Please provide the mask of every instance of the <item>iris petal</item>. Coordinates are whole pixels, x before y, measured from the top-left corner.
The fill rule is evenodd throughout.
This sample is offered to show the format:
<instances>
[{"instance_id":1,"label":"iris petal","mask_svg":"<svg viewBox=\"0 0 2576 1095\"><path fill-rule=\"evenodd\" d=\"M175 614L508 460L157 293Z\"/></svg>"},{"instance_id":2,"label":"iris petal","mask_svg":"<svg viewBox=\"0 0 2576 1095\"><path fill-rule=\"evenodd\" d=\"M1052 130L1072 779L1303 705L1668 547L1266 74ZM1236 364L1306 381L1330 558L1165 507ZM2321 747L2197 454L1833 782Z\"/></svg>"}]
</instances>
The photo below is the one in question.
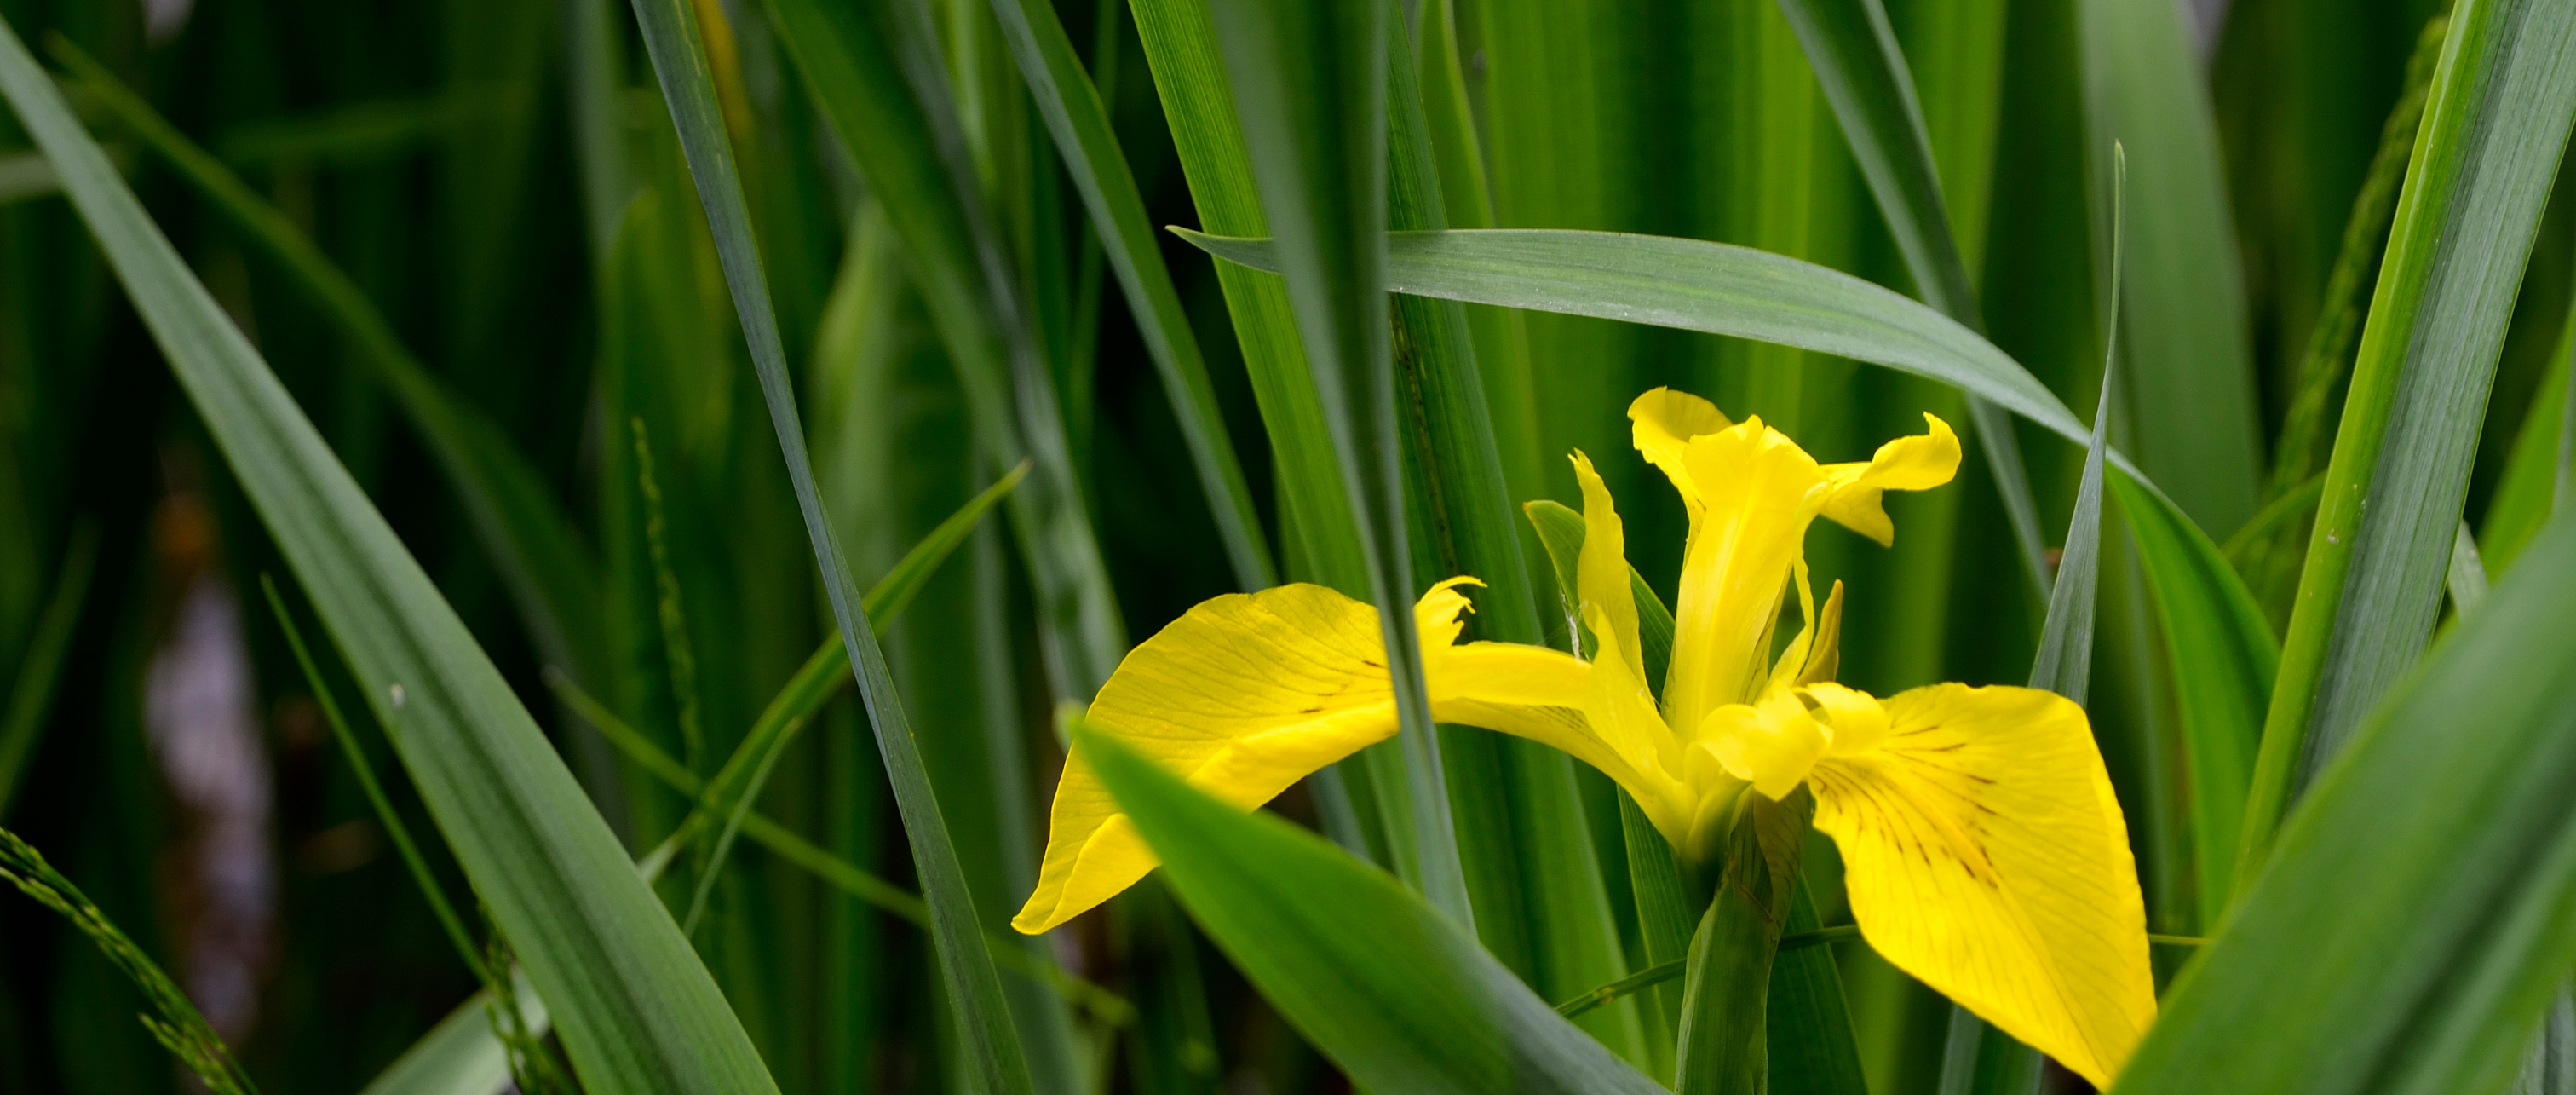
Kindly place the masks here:
<instances>
[{"instance_id":1,"label":"iris petal","mask_svg":"<svg viewBox=\"0 0 2576 1095\"><path fill-rule=\"evenodd\" d=\"M1872 948L1897 966L2104 1089L2139 1040L2155 1012L2142 902L2122 817L2081 708L2053 694L2033 689L1946 684L1908 691L1885 701L1889 729L1877 745L1847 755L1839 748L1817 765L1809 781L1819 803L1814 825L1837 841L1855 920Z\"/></svg>"},{"instance_id":2,"label":"iris petal","mask_svg":"<svg viewBox=\"0 0 2576 1095\"><path fill-rule=\"evenodd\" d=\"M1870 461L1824 466L1831 490L1820 514L1886 546L1893 544L1894 528L1881 503L1884 490L1926 490L1946 484L1954 477L1962 455L1956 434L1940 418L1926 413L1927 434L1894 439L1881 446Z\"/></svg>"}]
</instances>

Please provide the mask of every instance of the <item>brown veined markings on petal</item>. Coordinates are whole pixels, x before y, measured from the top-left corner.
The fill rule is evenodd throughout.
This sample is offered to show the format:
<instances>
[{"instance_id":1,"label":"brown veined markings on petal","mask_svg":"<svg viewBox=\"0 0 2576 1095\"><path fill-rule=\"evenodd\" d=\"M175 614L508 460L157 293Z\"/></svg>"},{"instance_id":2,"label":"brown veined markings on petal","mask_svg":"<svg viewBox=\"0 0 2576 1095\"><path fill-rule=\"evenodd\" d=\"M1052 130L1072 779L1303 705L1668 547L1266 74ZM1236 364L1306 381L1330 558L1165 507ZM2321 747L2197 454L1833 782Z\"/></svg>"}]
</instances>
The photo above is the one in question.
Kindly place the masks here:
<instances>
[{"instance_id":1,"label":"brown veined markings on petal","mask_svg":"<svg viewBox=\"0 0 2576 1095\"><path fill-rule=\"evenodd\" d=\"M2000 872L1973 821L1963 826L1952 818L1951 810L1933 806L1932 800L1948 798L1986 815L1993 812L1967 794L1925 778L1911 768L1868 758L1830 758L1820 762L1810 777L1820 798L1830 793L1843 802L1865 801L1873 808L1849 810L1857 833L1870 833L1874 827L1901 845L1910 838L1916 856L1928 866L1935 865L1935 857L1957 865L1965 874L1991 888L2000 890ZM1872 823L1912 815L1934 826L1933 839L1911 826ZM1971 774L1952 771L1948 775L1987 782Z\"/></svg>"}]
</instances>

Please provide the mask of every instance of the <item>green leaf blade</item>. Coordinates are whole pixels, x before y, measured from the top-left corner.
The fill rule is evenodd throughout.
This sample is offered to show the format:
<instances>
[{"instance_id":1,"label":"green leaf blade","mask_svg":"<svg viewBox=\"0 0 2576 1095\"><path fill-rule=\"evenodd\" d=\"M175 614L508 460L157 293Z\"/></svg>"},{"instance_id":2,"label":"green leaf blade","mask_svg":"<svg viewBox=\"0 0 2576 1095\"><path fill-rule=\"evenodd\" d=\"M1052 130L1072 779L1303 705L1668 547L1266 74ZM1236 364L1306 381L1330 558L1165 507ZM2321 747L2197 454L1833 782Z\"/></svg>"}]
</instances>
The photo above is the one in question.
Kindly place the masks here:
<instances>
[{"instance_id":1,"label":"green leaf blade","mask_svg":"<svg viewBox=\"0 0 2576 1095\"><path fill-rule=\"evenodd\" d=\"M2524 0L2482 0L2455 9L2358 354L2269 709L2242 838L2239 887L2259 869L2266 845L2297 786L2321 771L2386 689L2425 648L2438 607L2486 403L2524 265L2576 111L2576 9Z\"/></svg>"},{"instance_id":2,"label":"green leaf blade","mask_svg":"<svg viewBox=\"0 0 2576 1095\"><path fill-rule=\"evenodd\" d=\"M2576 948L2576 822L2563 789L2576 777L2576 647L2558 640L2576 606L2576 519L2561 516L2537 539L2485 608L2400 681L2283 825L2275 853L2242 897L2224 929L2175 984L2161 1017L2114 1090L2120 1095L2221 1090L2309 1093L2497 1090L2509 1075Z\"/></svg>"},{"instance_id":3,"label":"green leaf blade","mask_svg":"<svg viewBox=\"0 0 2576 1095\"><path fill-rule=\"evenodd\" d=\"M1157 854L1186 909L1280 1012L1361 1086L1391 1092L1655 1093L1662 1090L1564 1020L1444 916L1379 872L1358 863L1325 841L1274 817L1243 814L1189 788L1136 754L1086 730L1082 748Z\"/></svg>"}]
</instances>

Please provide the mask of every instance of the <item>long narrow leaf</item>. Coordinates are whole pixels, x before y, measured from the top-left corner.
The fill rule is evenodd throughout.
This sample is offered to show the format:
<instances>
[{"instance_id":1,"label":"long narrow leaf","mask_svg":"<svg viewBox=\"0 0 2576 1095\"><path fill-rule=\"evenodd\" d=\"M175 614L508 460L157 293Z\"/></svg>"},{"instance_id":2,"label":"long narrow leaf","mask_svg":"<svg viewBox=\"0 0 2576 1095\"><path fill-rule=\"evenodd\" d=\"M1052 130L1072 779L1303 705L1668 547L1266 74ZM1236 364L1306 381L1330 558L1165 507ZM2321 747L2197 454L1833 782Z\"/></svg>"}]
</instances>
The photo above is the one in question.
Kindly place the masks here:
<instances>
[{"instance_id":1,"label":"long narrow leaf","mask_svg":"<svg viewBox=\"0 0 2576 1095\"><path fill-rule=\"evenodd\" d=\"M1464 929L1380 872L1360 864L1327 842L1275 817L1241 812L1206 796L1107 739L1085 733L1082 742L1098 771L1155 852L1185 907L1274 1007L1360 1086L1382 1092L1656 1093L1662 1090L1558 1015L1482 949Z\"/></svg>"},{"instance_id":2,"label":"long narrow leaf","mask_svg":"<svg viewBox=\"0 0 2576 1095\"><path fill-rule=\"evenodd\" d=\"M2294 1095L2498 1091L2521 1061L2526 1041L2576 953L2576 812L2564 790L2576 777L2576 645L2563 642L2567 618L2576 613L2576 519L2563 515L2538 537L2483 610L2392 686L2389 698L2320 777L2280 832L2277 848L2220 933L2175 983L2161 1016L2115 1088L2116 1095L2255 1090Z\"/></svg>"},{"instance_id":3,"label":"long narrow leaf","mask_svg":"<svg viewBox=\"0 0 2576 1095\"><path fill-rule=\"evenodd\" d=\"M1460 924L1472 924L1436 736L1431 719L1410 605L1413 596L1388 299L1385 294L1387 9L1382 0L1224 0L1214 8L1217 37L1225 56L1257 189L1282 253L1282 268L1348 508L1386 640L1409 800L1400 825L1411 837L1394 845L1401 874Z\"/></svg>"},{"instance_id":4,"label":"long narrow leaf","mask_svg":"<svg viewBox=\"0 0 2576 1095\"><path fill-rule=\"evenodd\" d=\"M2209 538L2171 507L2150 499L2134 481L2118 476L2109 481L2135 541L2170 657L2190 788L2189 826L2200 929L2214 928L2224 912L2231 890L2239 833L2262 724L2280 656L2279 645L2259 607Z\"/></svg>"},{"instance_id":5,"label":"long narrow leaf","mask_svg":"<svg viewBox=\"0 0 2576 1095\"><path fill-rule=\"evenodd\" d=\"M2393 681L2417 658L2431 632L2490 387L2520 279L2576 110L2576 7L2533 0L2468 0L2455 8L2361 344L2267 716L2243 833L2237 886L2248 884L2296 786L2320 771Z\"/></svg>"},{"instance_id":6,"label":"long narrow leaf","mask_svg":"<svg viewBox=\"0 0 2576 1095\"><path fill-rule=\"evenodd\" d=\"M989 1095L1013 1095L1031 1090L1030 1078L960 863L883 657L815 487L760 259L693 13L678 0L635 0L636 12L713 233L817 563L895 791L906 834L931 909L936 956L957 1009L970 1072Z\"/></svg>"},{"instance_id":7,"label":"long narrow leaf","mask_svg":"<svg viewBox=\"0 0 2576 1095\"><path fill-rule=\"evenodd\" d=\"M552 1006L562 1042L592 1092L752 1092L777 1090L742 1029L705 970L502 677L238 330L182 263L13 33L0 26L0 87L49 158L208 427L368 694L442 832L504 933L516 943L532 983Z\"/></svg>"}]
</instances>

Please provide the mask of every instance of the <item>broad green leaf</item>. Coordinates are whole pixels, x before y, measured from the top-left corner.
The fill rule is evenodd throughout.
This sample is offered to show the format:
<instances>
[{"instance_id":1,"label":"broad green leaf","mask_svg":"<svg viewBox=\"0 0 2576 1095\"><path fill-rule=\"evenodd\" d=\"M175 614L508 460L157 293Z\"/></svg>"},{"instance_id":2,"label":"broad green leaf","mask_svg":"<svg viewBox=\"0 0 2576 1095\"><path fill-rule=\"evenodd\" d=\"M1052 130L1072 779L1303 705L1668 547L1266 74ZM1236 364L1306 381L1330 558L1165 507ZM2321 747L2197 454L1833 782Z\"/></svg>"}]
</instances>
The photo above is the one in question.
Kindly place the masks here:
<instances>
[{"instance_id":1,"label":"broad green leaf","mask_svg":"<svg viewBox=\"0 0 2576 1095\"><path fill-rule=\"evenodd\" d=\"M412 355L365 293L287 217L257 194L224 164L190 141L93 59L65 42L54 50L99 103L284 271L291 282L339 329L400 406L449 480L481 544L506 584L543 656L585 679L596 680L607 658L597 637L602 595L590 551L536 468L492 421L446 386Z\"/></svg>"},{"instance_id":2,"label":"broad green leaf","mask_svg":"<svg viewBox=\"0 0 2576 1095\"><path fill-rule=\"evenodd\" d=\"M2254 512L2262 469L2245 283L2203 68L2185 36L2181 8L2165 0L2078 0L2075 6L2082 65L2095 263L2108 261L2113 145L2124 145L2133 183L2128 199L2128 270L2114 301L2125 316L2122 352L2130 363L2128 444L2142 467L2197 524L2220 533L2231 531Z\"/></svg>"},{"instance_id":3,"label":"broad green leaf","mask_svg":"<svg viewBox=\"0 0 2576 1095\"><path fill-rule=\"evenodd\" d=\"M1423 9L1413 41L1425 120L1448 227L1493 228L1494 208L1482 144L1460 54L1455 0L1435 0ZM1517 311L1476 306L1468 309L1493 433L1512 499L1531 499L1544 495L1528 336L1523 315Z\"/></svg>"},{"instance_id":4,"label":"broad green leaf","mask_svg":"<svg viewBox=\"0 0 2576 1095\"><path fill-rule=\"evenodd\" d=\"M1292 311L1306 352L1314 391L1368 579L1369 603L1391 607L1380 613L1399 718L1403 796L1379 780L1380 808L1387 813L1398 872L1459 924L1472 924L1437 739L1429 714L1412 614L1398 609L1414 599L1389 299L1386 294L1388 12L1381 0L1226 0L1212 14L1262 207L1280 249Z\"/></svg>"},{"instance_id":5,"label":"broad green leaf","mask_svg":"<svg viewBox=\"0 0 2576 1095\"><path fill-rule=\"evenodd\" d=\"M1274 816L1242 813L1196 791L1116 743L1080 731L1087 754L1153 849L1183 906L1275 1009L1359 1086L1385 1092L1655 1093L1662 1090L1562 1018L1480 947L1467 931L1383 873L1359 863L1327 842Z\"/></svg>"},{"instance_id":6,"label":"broad green leaf","mask_svg":"<svg viewBox=\"0 0 2576 1095\"><path fill-rule=\"evenodd\" d=\"M1684 86L1649 89L1648 58L1662 59L1680 19L1721 12L1719 3L1659 7L1607 0L1477 0L1458 4L1457 17L1471 69L1494 227L1635 230L1645 227L1649 208L1662 201L1680 214L1701 139L1683 129ZM1631 399L1664 377L1653 356L1672 349L1643 332L1592 319L1540 314L1521 316L1541 489L1519 498L1580 499L1564 457L1577 448L1602 457L1627 447L1627 425L1622 413ZM1641 462L1603 460L1599 468L1615 497L1632 498L1646 485ZM1674 73L1675 77L1716 82L1715 73Z\"/></svg>"},{"instance_id":7,"label":"broad green leaf","mask_svg":"<svg viewBox=\"0 0 2576 1095\"><path fill-rule=\"evenodd\" d=\"M636 12L713 233L829 601L840 629L903 816L905 832L932 911L936 958L957 1011L969 1072L988 1095L1011 1095L1031 1090L1029 1074L959 860L886 665L816 490L757 247L693 13L677 0L635 0Z\"/></svg>"},{"instance_id":8,"label":"broad green leaf","mask_svg":"<svg viewBox=\"0 0 2576 1095\"><path fill-rule=\"evenodd\" d=\"M1195 463L1219 532L1241 588L1249 592L1276 584L1275 570L1245 480L1236 460L1208 374L1138 190L1104 108L1051 5L1037 0L993 0L992 7L1083 202L1147 349L1159 371Z\"/></svg>"},{"instance_id":9,"label":"broad green leaf","mask_svg":"<svg viewBox=\"0 0 2576 1095\"><path fill-rule=\"evenodd\" d=\"M2259 1091L2301 1095L2499 1091L2521 1061L2526 1042L2576 954L2576 825L2564 790L2576 776L2576 646L2560 641L2576 602L2576 518L2561 516L2539 535L2487 604L2400 679L2300 802L2222 931L2174 984L2157 1023L2119 1081L2115 1093Z\"/></svg>"},{"instance_id":10,"label":"broad green leaf","mask_svg":"<svg viewBox=\"0 0 2576 1095\"><path fill-rule=\"evenodd\" d=\"M366 691L443 835L553 1012L560 1036L586 1086L594 1092L775 1091L774 1084L715 985L498 671L237 329L186 268L12 32L0 28L0 88L46 153L213 436Z\"/></svg>"},{"instance_id":11,"label":"broad green leaf","mask_svg":"<svg viewBox=\"0 0 2576 1095\"><path fill-rule=\"evenodd\" d=\"M2420 654L2431 632L2494 371L2526 259L2576 111L2576 8L2527 0L2471 0L2456 6L2362 338L2266 721L2243 832L2237 886L2249 883L2295 788L2321 770L2383 693Z\"/></svg>"}]
</instances>

